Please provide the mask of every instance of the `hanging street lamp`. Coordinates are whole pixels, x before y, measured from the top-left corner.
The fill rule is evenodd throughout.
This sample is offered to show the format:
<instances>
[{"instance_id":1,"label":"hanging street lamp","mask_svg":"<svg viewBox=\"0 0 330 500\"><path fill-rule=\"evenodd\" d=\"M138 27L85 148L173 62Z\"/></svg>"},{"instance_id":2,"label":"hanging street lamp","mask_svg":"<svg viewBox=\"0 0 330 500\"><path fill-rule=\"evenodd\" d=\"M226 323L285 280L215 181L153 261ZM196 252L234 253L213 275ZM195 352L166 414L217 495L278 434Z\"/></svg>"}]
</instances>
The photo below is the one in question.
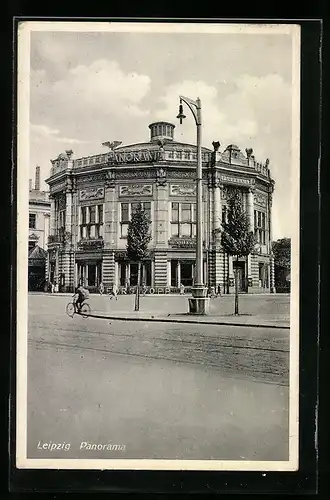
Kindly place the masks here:
<instances>
[{"instance_id":1,"label":"hanging street lamp","mask_svg":"<svg viewBox=\"0 0 330 500\"><path fill-rule=\"evenodd\" d=\"M192 291L192 298L189 299L189 314L204 315L208 313L210 300L207 296L207 289L204 284L203 269L203 209L202 186L202 166L201 143L202 123L201 102L198 97L195 101L189 98L180 95L179 113L177 117L182 125L182 120L186 118L183 112L183 102L189 107L194 117L197 129L197 165L196 188L196 254L195 277L195 282Z\"/></svg>"}]
</instances>

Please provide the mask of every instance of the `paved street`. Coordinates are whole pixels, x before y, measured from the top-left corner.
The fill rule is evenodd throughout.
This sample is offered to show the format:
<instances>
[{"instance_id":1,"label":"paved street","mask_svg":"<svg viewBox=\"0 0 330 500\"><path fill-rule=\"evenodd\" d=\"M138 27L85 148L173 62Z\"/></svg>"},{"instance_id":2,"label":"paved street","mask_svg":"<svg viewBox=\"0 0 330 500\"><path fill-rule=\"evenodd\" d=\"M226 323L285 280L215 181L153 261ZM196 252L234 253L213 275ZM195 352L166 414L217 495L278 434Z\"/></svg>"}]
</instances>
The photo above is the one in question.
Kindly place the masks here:
<instances>
[{"instance_id":1,"label":"paved street","mask_svg":"<svg viewBox=\"0 0 330 500\"><path fill-rule=\"evenodd\" d=\"M289 330L245 327L116 321L66 316L65 307L71 296L30 294L29 299L28 399L28 457L93 458L158 458L252 460L286 460L288 449L288 380ZM264 315L288 315L288 296L241 297L241 305L246 314L263 311ZM184 297L146 297L141 300L141 310L169 310L180 313L188 300ZM92 295L90 299L92 308L103 312L132 310L134 297L119 297L118 301ZM125 444L125 451L88 451L80 448L81 442ZM38 449L38 443L70 443L70 449L50 452ZM232 311L233 297L226 297L221 306L229 315ZM212 301L211 307L218 308L221 298Z\"/></svg>"}]
</instances>

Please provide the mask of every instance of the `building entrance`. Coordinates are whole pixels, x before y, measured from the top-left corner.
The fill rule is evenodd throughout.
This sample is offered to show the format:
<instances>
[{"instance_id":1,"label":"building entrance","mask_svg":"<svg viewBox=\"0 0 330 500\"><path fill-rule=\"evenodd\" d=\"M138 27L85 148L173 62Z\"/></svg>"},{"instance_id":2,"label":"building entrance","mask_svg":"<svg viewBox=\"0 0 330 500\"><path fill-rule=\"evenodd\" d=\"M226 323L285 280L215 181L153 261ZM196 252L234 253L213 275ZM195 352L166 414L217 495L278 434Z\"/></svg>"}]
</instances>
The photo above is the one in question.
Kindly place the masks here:
<instances>
[{"instance_id":1,"label":"building entrance","mask_svg":"<svg viewBox=\"0 0 330 500\"><path fill-rule=\"evenodd\" d=\"M237 272L238 286L238 291L241 292L247 292L247 287L248 285L246 277L245 266L246 268L245 262L237 262L233 261L233 266L234 274L236 270Z\"/></svg>"},{"instance_id":2,"label":"building entrance","mask_svg":"<svg viewBox=\"0 0 330 500\"><path fill-rule=\"evenodd\" d=\"M83 286L92 287L98 287L102 280L102 265L101 261L94 261L96 262L84 263L78 263L78 277L79 281Z\"/></svg>"},{"instance_id":3,"label":"building entrance","mask_svg":"<svg viewBox=\"0 0 330 500\"><path fill-rule=\"evenodd\" d=\"M119 285L123 287L130 286L137 286L138 264L136 263L120 262L118 271ZM151 261L143 261L141 265L141 285L152 286L151 281Z\"/></svg>"}]
</instances>

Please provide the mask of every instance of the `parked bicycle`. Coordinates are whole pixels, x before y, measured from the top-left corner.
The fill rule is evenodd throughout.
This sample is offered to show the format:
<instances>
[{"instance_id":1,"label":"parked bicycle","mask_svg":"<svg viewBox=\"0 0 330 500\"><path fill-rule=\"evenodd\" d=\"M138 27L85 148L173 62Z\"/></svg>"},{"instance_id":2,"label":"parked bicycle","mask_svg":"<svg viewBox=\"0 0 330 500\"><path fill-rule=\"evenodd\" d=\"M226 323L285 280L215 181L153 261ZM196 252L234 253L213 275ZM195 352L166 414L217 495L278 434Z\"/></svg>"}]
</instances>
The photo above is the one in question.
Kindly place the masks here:
<instances>
[{"instance_id":1,"label":"parked bicycle","mask_svg":"<svg viewBox=\"0 0 330 500\"><path fill-rule=\"evenodd\" d=\"M91 308L89 304L85 301L80 305L82 306L77 306L76 301L71 301L73 302L69 302L66 306L66 312L69 317L73 318L74 315L77 314L81 315L83 318L87 318L91 313ZM74 299L75 295L73 295Z\"/></svg>"}]
</instances>

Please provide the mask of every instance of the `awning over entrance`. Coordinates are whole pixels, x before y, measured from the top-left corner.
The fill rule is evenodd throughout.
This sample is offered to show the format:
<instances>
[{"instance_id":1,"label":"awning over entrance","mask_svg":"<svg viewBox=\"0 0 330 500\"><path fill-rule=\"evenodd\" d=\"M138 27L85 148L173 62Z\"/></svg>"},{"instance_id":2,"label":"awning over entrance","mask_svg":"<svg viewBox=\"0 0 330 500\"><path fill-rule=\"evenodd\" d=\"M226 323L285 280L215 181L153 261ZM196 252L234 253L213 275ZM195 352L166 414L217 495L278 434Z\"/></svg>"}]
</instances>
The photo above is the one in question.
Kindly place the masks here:
<instances>
[{"instance_id":1,"label":"awning over entrance","mask_svg":"<svg viewBox=\"0 0 330 500\"><path fill-rule=\"evenodd\" d=\"M28 257L28 265L32 267L44 267L47 257L47 252L43 249L37 245L35 247L30 250Z\"/></svg>"}]
</instances>

